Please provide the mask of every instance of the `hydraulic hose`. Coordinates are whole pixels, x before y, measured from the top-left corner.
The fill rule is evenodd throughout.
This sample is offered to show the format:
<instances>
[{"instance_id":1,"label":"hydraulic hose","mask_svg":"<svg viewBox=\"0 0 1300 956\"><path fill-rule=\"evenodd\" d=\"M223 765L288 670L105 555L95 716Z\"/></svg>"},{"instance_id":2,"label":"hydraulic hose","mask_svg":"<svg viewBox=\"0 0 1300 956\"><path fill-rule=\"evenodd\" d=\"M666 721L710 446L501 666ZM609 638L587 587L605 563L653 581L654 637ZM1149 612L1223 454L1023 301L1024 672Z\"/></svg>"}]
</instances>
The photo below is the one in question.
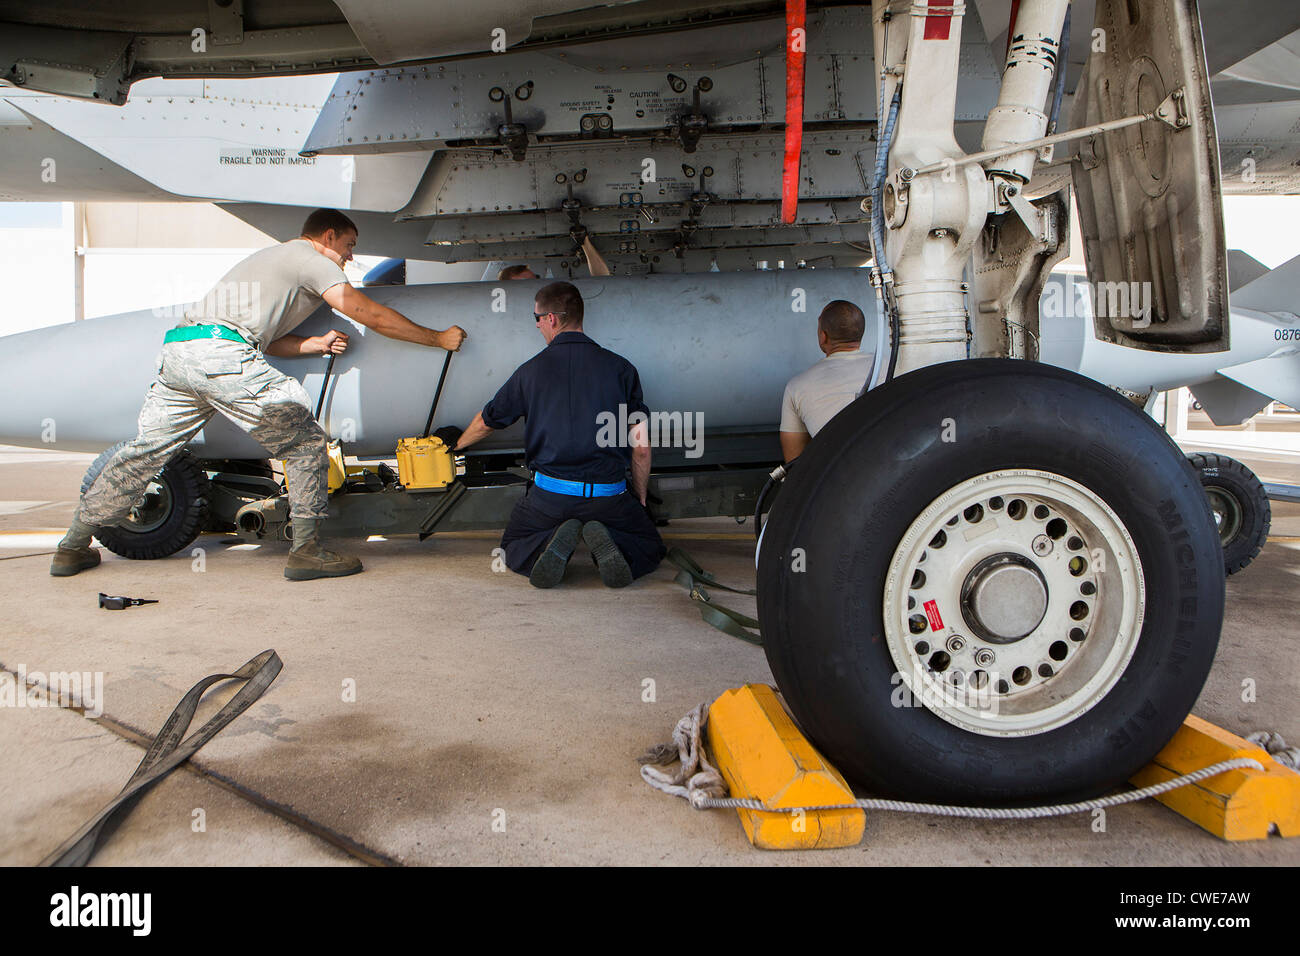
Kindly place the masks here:
<instances>
[{"instance_id":1,"label":"hydraulic hose","mask_svg":"<svg viewBox=\"0 0 1300 956\"><path fill-rule=\"evenodd\" d=\"M779 464L770 474L765 484L759 494L757 500L753 523L754 527L755 539L761 538L762 528L762 516L765 502L772 489L782 482L788 473L788 466Z\"/></svg>"},{"instance_id":2,"label":"hydraulic hose","mask_svg":"<svg viewBox=\"0 0 1300 956\"><path fill-rule=\"evenodd\" d=\"M872 188L872 219L871 224L873 248L876 261L876 269L882 276L889 271L884 242L885 231L883 210L881 200L884 183L887 176L888 156L891 145L901 98L901 82L896 89L890 104L885 125L878 141Z\"/></svg>"},{"instance_id":3,"label":"hydraulic hose","mask_svg":"<svg viewBox=\"0 0 1300 956\"><path fill-rule=\"evenodd\" d=\"M885 228L882 201L883 188L887 174L889 150L891 146L901 99L901 82L896 89L891 101L883 131L878 139L872 189L872 204L871 233L876 272L880 283L878 293L882 312L889 318L891 334L890 357L885 382L891 381L894 375L899 347L899 322L896 309L892 306L886 288L885 276L890 272L885 249Z\"/></svg>"},{"instance_id":4,"label":"hydraulic hose","mask_svg":"<svg viewBox=\"0 0 1300 956\"><path fill-rule=\"evenodd\" d=\"M1059 114L1061 108L1066 79L1070 38L1072 5L1067 6L1063 25L1061 38L1057 53L1055 87L1050 118L1046 131L1048 136L1056 132Z\"/></svg>"}]
</instances>

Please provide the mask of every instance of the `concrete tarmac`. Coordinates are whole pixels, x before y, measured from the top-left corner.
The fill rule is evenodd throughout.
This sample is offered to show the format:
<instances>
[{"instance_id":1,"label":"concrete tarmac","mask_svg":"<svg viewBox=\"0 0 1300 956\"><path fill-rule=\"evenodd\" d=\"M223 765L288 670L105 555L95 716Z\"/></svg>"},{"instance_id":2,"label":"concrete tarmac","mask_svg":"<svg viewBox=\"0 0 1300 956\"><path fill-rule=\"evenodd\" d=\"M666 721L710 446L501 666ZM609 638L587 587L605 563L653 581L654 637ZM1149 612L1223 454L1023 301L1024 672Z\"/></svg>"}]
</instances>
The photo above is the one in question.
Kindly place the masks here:
<instances>
[{"instance_id":1,"label":"concrete tarmac","mask_svg":"<svg viewBox=\"0 0 1300 956\"><path fill-rule=\"evenodd\" d=\"M0 663L5 671L102 673L102 715L92 718L58 708L0 706L0 744L7 770L0 780L0 864L34 865L117 793L181 694L206 674L231 670L267 647L277 649L285 670L260 701L146 797L102 846L96 864L414 864L1089 865L1300 865L1300 840L1225 844L1155 802L1110 809L1101 833L1090 814L1013 824L873 813L863 843L851 849L778 854L753 850L731 811L700 812L643 784L635 757L664 739L688 709L746 681L772 682L763 652L706 626L666 568L622 591L605 590L581 547L561 588L543 593L512 573L492 571L495 535L471 534L356 542L367 572L343 580L291 583L282 578L284 545L247 546L225 536L206 536L172 559L136 563L105 552L101 568L67 580L48 576L48 556L74 506L88 458L8 449L0 451ZM1294 598L1300 567L1300 506L1274 504L1274 537L1254 565L1229 580L1227 617L1216 663L1195 713L1237 733L1269 728L1300 742L1300 660L1294 651ZM669 533L723 580L748 585L754 581L749 527L717 520L674 523ZM1276 455L1252 463L1263 477L1300 484L1300 456ZM97 592L159 599L159 604L116 612L97 608ZM201 708L195 727L232 695L227 689Z\"/></svg>"}]
</instances>

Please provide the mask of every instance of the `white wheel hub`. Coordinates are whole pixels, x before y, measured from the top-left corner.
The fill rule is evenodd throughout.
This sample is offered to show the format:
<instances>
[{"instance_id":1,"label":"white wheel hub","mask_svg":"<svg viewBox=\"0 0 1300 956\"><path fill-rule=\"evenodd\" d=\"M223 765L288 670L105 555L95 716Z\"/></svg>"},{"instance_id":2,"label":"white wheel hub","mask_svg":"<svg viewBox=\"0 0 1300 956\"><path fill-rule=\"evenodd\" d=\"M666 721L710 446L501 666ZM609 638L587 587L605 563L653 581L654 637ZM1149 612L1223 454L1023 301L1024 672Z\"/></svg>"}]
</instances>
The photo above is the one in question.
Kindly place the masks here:
<instances>
[{"instance_id":1,"label":"white wheel hub","mask_svg":"<svg viewBox=\"0 0 1300 956\"><path fill-rule=\"evenodd\" d=\"M1035 470L1003 470L965 480L936 499L912 522L900 541L889 567L883 597L885 638L899 678L908 691L901 703L924 706L945 720L973 732L991 736L1023 736L1046 732L1075 720L1104 698L1125 671L1141 632L1146 590L1136 547L1123 523L1104 501L1083 486L1060 475Z\"/></svg>"}]
</instances>

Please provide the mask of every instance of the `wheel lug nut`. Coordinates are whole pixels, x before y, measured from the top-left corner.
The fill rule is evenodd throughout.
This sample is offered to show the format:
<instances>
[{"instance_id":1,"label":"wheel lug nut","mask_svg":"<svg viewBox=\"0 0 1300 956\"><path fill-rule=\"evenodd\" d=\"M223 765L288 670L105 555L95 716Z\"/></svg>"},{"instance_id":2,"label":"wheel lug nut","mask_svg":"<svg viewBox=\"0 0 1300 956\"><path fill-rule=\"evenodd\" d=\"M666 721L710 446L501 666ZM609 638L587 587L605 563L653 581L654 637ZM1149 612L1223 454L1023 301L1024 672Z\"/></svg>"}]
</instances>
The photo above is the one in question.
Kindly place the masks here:
<instances>
[{"instance_id":1,"label":"wheel lug nut","mask_svg":"<svg viewBox=\"0 0 1300 956\"><path fill-rule=\"evenodd\" d=\"M996 660L994 652L987 648L978 648L974 654L975 663L982 667L986 667L992 665Z\"/></svg>"},{"instance_id":2,"label":"wheel lug nut","mask_svg":"<svg viewBox=\"0 0 1300 956\"><path fill-rule=\"evenodd\" d=\"M952 635L945 644L950 653L956 653L962 651L965 647L965 641L963 637L959 635Z\"/></svg>"},{"instance_id":3,"label":"wheel lug nut","mask_svg":"<svg viewBox=\"0 0 1300 956\"><path fill-rule=\"evenodd\" d=\"M1051 538L1044 534L1040 534L1032 541L1032 549L1037 556L1044 557L1051 553L1053 549L1053 542Z\"/></svg>"}]
</instances>

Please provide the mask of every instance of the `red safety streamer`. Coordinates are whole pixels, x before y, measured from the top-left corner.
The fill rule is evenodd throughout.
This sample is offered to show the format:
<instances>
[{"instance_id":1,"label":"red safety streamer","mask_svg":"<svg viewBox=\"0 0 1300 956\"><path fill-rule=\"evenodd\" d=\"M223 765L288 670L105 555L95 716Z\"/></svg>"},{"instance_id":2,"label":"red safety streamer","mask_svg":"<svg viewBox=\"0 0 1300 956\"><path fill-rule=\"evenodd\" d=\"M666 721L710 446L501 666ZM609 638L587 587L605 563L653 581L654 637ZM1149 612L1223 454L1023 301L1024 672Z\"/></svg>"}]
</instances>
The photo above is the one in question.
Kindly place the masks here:
<instances>
[{"instance_id":1,"label":"red safety streamer","mask_svg":"<svg viewBox=\"0 0 1300 956\"><path fill-rule=\"evenodd\" d=\"M786 68L786 118L781 217L783 223L792 224L796 221L800 174L804 108L805 62L807 34L806 27L806 0L786 0L787 27L785 56Z\"/></svg>"},{"instance_id":2,"label":"red safety streamer","mask_svg":"<svg viewBox=\"0 0 1300 956\"><path fill-rule=\"evenodd\" d=\"M944 7L943 11L937 14L927 15L924 26L923 39L928 40L948 40L951 34L952 8L959 0L928 0L927 7Z\"/></svg>"}]
</instances>

